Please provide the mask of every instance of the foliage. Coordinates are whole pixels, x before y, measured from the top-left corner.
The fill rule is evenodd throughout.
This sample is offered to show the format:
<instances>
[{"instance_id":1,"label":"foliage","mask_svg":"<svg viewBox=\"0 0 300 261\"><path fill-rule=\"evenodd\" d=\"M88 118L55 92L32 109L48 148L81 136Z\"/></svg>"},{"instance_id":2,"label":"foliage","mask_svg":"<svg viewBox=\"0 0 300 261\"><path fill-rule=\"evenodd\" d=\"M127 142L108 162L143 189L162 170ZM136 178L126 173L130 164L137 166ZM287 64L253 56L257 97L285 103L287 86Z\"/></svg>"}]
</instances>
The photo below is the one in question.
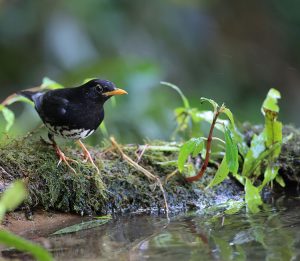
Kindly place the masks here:
<instances>
[{"instance_id":1,"label":"foliage","mask_svg":"<svg viewBox=\"0 0 300 261\"><path fill-rule=\"evenodd\" d=\"M57 235L73 233L80 231L97 227L101 226L107 223L111 218L110 216L106 216L106 217L100 219L87 221L67 227L64 228L57 231L53 233L53 235Z\"/></svg>"},{"instance_id":2,"label":"foliage","mask_svg":"<svg viewBox=\"0 0 300 261\"><path fill-rule=\"evenodd\" d=\"M53 259L45 249L18 236L13 234L10 232L2 229L0 232L0 242L5 245L15 248L22 251L28 252L34 256L37 260L42 261L49 261ZM25 198L27 194L24 184L20 181L16 181L1 195L0 206L0 221L2 221L5 213L14 210Z\"/></svg>"},{"instance_id":3,"label":"foliage","mask_svg":"<svg viewBox=\"0 0 300 261\"><path fill-rule=\"evenodd\" d=\"M213 113L190 107L189 103L178 87L168 84L179 93L183 100L184 106L174 110L177 117L177 133L188 131L190 133L195 133L187 129L196 124L200 125L203 120L212 124L211 129L215 127L223 133L225 145L225 151L216 150L224 155L220 165L213 179L210 183L208 187L214 186L225 180L230 172L240 182L245 186L245 201L249 210L254 213L259 211L259 207L262 203L260 193L263 188L274 180L280 185L284 187L284 182L278 173L279 167L276 162L281 150L283 142L287 142L292 136L291 135L283 139L282 136L282 123L277 120L279 111L278 100L281 96L278 90L270 89L263 103L261 110L265 119L265 123L263 131L258 135L254 135L251 142L250 148L246 145L244 137L236 126L232 112L223 105L219 106L215 101L205 98L201 98L201 101L209 102L213 108ZM197 134L183 144L180 150L178 160L178 170L183 173L189 165L189 157L195 157L204 155L204 142L213 139L211 131L207 139ZM216 119L214 124L214 117L218 118L219 114L225 114L229 120L220 119ZM192 178L186 177L187 181ZM185 117L181 117L184 113ZM187 123L192 122L192 124Z\"/></svg>"}]
</instances>

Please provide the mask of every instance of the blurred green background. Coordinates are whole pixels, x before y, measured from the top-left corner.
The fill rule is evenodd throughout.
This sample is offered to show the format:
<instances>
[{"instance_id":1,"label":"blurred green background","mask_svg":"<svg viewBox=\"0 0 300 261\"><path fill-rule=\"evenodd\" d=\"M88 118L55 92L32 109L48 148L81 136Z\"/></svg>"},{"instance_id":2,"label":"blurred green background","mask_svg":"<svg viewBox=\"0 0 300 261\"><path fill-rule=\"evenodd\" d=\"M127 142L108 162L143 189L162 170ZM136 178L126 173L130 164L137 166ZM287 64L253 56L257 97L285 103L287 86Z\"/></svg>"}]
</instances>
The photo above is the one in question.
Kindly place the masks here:
<instances>
[{"instance_id":1,"label":"blurred green background","mask_svg":"<svg viewBox=\"0 0 300 261\"><path fill-rule=\"evenodd\" d=\"M214 99L220 103L225 102L239 120L260 123L264 120L260 113L260 107L269 88L276 87L282 94L280 119L285 123L292 123L299 127L298 107L300 96L299 88L300 84L300 1L269 0L263 1L180 0L150 1L132 0L40 1L0 0L0 101L15 91L39 85L44 75L67 86L79 86L84 79L94 77L109 79L129 92L128 96L117 97L115 107L111 102L106 105L106 125L109 133L128 143L141 141L146 138L156 139L160 138L168 139L175 127L173 109L181 104L180 98L174 91L159 84L160 81L169 81L179 86L190 100L193 106L199 106L199 98L203 96ZM35 128L42 123L29 105L18 104L9 107L17 114L17 120L12 130L12 134L19 135ZM97 143L104 137L99 131L92 139ZM0 119L0 132L4 132L4 122L1 114Z\"/></svg>"}]
</instances>

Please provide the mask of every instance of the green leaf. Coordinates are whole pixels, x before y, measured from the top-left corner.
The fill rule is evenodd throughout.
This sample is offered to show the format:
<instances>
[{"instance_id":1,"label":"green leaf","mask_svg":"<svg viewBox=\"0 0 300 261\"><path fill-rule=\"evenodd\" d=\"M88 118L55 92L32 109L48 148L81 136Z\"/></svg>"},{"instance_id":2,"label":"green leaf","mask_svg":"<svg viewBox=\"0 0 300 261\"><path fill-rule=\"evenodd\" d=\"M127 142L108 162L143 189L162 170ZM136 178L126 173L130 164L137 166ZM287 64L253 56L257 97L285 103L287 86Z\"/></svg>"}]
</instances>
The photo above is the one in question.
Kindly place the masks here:
<instances>
[{"instance_id":1,"label":"green leaf","mask_svg":"<svg viewBox=\"0 0 300 261\"><path fill-rule=\"evenodd\" d=\"M205 101L209 102L213 107L215 113L216 112L218 107L219 107L218 102L217 104L214 100L203 97L201 97L200 100L201 102Z\"/></svg>"},{"instance_id":2,"label":"green leaf","mask_svg":"<svg viewBox=\"0 0 300 261\"><path fill-rule=\"evenodd\" d=\"M179 131L183 131L188 128L189 119L188 114L188 112L186 108L182 107L179 107L174 110L176 118L177 123L178 125L178 129Z\"/></svg>"},{"instance_id":3,"label":"green leaf","mask_svg":"<svg viewBox=\"0 0 300 261\"><path fill-rule=\"evenodd\" d=\"M281 95L279 91L273 88L271 89L270 89L265 100L264 101L262 107L262 112L265 116L265 111L268 110L274 112L278 114L279 110L279 107L277 103L278 99L282 98L281 97Z\"/></svg>"},{"instance_id":4,"label":"green leaf","mask_svg":"<svg viewBox=\"0 0 300 261\"><path fill-rule=\"evenodd\" d=\"M103 135L107 137L108 137L108 133L105 122L103 121L100 126L100 130Z\"/></svg>"},{"instance_id":5,"label":"green leaf","mask_svg":"<svg viewBox=\"0 0 300 261\"><path fill-rule=\"evenodd\" d=\"M0 230L0 240L1 244L18 249L18 250L31 253L35 258L36 260L41 261L49 261L53 260L51 256L45 249L38 245L24 239L9 232L4 230Z\"/></svg>"},{"instance_id":6,"label":"green leaf","mask_svg":"<svg viewBox=\"0 0 300 261\"><path fill-rule=\"evenodd\" d=\"M285 183L282 177L283 176L277 175L275 179L275 180L280 186L285 187Z\"/></svg>"},{"instance_id":7,"label":"green leaf","mask_svg":"<svg viewBox=\"0 0 300 261\"><path fill-rule=\"evenodd\" d=\"M228 108L224 108L222 112L226 114L230 121L232 126L234 127L235 125L234 118L232 113Z\"/></svg>"},{"instance_id":8,"label":"green leaf","mask_svg":"<svg viewBox=\"0 0 300 261\"><path fill-rule=\"evenodd\" d=\"M247 154L246 155L243 166L242 175L242 176L246 176L246 177L253 173L257 166L261 163L261 159L260 158L262 153L266 150L265 143L264 134L259 134L261 135L254 135L252 139L250 148Z\"/></svg>"},{"instance_id":9,"label":"green leaf","mask_svg":"<svg viewBox=\"0 0 300 261\"><path fill-rule=\"evenodd\" d=\"M279 170L279 166L272 166L268 165L264 173L264 179L261 185L258 187L260 191L262 190L264 186L276 178L277 175Z\"/></svg>"},{"instance_id":10,"label":"green leaf","mask_svg":"<svg viewBox=\"0 0 300 261\"><path fill-rule=\"evenodd\" d=\"M15 209L18 205L22 203L22 201L26 198L27 194L27 192L24 185L22 181L16 181L9 187L8 187L6 191L1 195L0 204L0 221L3 219L4 215L7 211L11 211Z\"/></svg>"},{"instance_id":11,"label":"green leaf","mask_svg":"<svg viewBox=\"0 0 300 261\"><path fill-rule=\"evenodd\" d=\"M186 164L185 163L184 170L185 177L192 177L196 175L196 172L195 167L193 163L190 162Z\"/></svg>"},{"instance_id":12,"label":"green leaf","mask_svg":"<svg viewBox=\"0 0 300 261\"><path fill-rule=\"evenodd\" d=\"M178 91L176 92L180 95L183 102L183 104L185 108L185 109L189 109L190 107L189 102L188 100L180 89L180 88L175 85L168 82L161 81L163 82L159 82L163 85L170 87L176 91Z\"/></svg>"},{"instance_id":13,"label":"green leaf","mask_svg":"<svg viewBox=\"0 0 300 261\"><path fill-rule=\"evenodd\" d=\"M204 145L202 144L204 143L203 138L193 138L191 139L185 143L184 143L180 149L178 157L178 163L177 163L179 171L182 172L184 168L185 163L187 160L190 154L192 154L195 156L202 150Z\"/></svg>"},{"instance_id":14,"label":"green leaf","mask_svg":"<svg viewBox=\"0 0 300 261\"><path fill-rule=\"evenodd\" d=\"M0 110L2 113L6 122L5 131L8 132L10 128L11 128L13 124L15 119L15 115L14 114L11 110L4 106L0 104Z\"/></svg>"},{"instance_id":15,"label":"green leaf","mask_svg":"<svg viewBox=\"0 0 300 261\"><path fill-rule=\"evenodd\" d=\"M73 225L62 229L55 232L53 235L58 235L72 233L77 232L83 230L94 228L105 224L111 219L109 218L105 219L102 219L94 220L86 222L81 222L83 223Z\"/></svg>"},{"instance_id":16,"label":"green leaf","mask_svg":"<svg viewBox=\"0 0 300 261\"><path fill-rule=\"evenodd\" d=\"M196 122L205 121L211 124L213 120L214 116L214 113L211 111L196 111L198 112L194 112L192 116L194 121ZM217 123L215 126L215 128L222 132L224 132L224 128L223 127L224 125L227 126L229 125L229 120L217 119Z\"/></svg>"},{"instance_id":17,"label":"green leaf","mask_svg":"<svg viewBox=\"0 0 300 261\"><path fill-rule=\"evenodd\" d=\"M268 117L269 113L270 112L267 112L265 117L265 126L264 130L266 146L269 147L275 144L276 143L282 143L282 123L273 119ZM281 145L273 154L272 156L274 160L278 157L281 151Z\"/></svg>"},{"instance_id":18,"label":"green leaf","mask_svg":"<svg viewBox=\"0 0 300 261\"><path fill-rule=\"evenodd\" d=\"M231 131L231 135L232 137L235 141L238 147L238 151L240 152L243 157L245 157L248 151L248 147L244 140L244 138L243 134L241 134L237 128L236 129L234 118L232 113L229 109L225 107L222 112L223 113L225 113L230 121L231 124L228 125L229 130Z\"/></svg>"},{"instance_id":19,"label":"green leaf","mask_svg":"<svg viewBox=\"0 0 300 261\"><path fill-rule=\"evenodd\" d=\"M8 100L6 106L10 105L16 102L22 102L27 103L33 106L35 104L30 100L28 99L23 96L19 95L17 95Z\"/></svg>"},{"instance_id":20,"label":"green leaf","mask_svg":"<svg viewBox=\"0 0 300 261\"><path fill-rule=\"evenodd\" d=\"M259 212L259 206L263 204L259 191L259 189L253 185L249 179L247 177L245 187L245 201L250 212L255 213Z\"/></svg>"},{"instance_id":21,"label":"green leaf","mask_svg":"<svg viewBox=\"0 0 300 261\"><path fill-rule=\"evenodd\" d=\"M224 136L225 134L226 150L226 160L229 171L233 173L237 173L239 165L238 158L238 150L236 142L232 139L231 135L231 131L226 127L225 126L225 131Z\"/></svg>"},{"instance_id":22,"label":"green leaf","mask_svg":"<svg viewBox=\"0 0 300 261\"><path fill-rule=\"evenodd\" d=\"M225 155L215 175L213 180L212 180L208 186L208 187L212 187L220 183L227 177L229 173L229 169L227 164L226 155Z\"/></svg>"},{"instance_id":23,"label":"green leaf","mask_svg":"<svg viewBox=\"0 0 300 261\"><path fill-rule=\"evenodd\" d=\"M41 89L60 89L64 88L64 86L52 80L47 77L44 77L42 82Z\"/></svg>"}]
</instances>

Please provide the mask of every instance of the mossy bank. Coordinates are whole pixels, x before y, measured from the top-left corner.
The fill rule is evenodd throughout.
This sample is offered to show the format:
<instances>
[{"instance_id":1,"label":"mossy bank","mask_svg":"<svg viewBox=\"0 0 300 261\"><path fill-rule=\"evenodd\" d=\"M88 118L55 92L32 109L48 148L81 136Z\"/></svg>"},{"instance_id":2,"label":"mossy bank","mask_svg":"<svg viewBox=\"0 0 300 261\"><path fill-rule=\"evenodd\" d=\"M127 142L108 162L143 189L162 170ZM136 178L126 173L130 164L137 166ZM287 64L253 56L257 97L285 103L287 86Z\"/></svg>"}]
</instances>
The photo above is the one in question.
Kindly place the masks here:
<instances>
[{"instance_id":1,"label":"mossy bank","mask_svg":"<svg viewBox=\"0 0 300 261\"><path fill-rule=\"evenodd\" d=\"M57 166L58 159L51 146L40 140L40 136L35 134L19 139L10 140L1 145L0 152L0 172L1 176L0 187L2 191L15 179L24 179L28 188L29 195L25 204L31 209L38 208L83 214L102 213L118 213L142 211L150 211L159 212L164 209L164 202L162 192L157 184L143 175L140 171L130 165L125 161L114 147L107 142L107 146L90 149L100 171L100 176L93 167L87 163L83 163L79 149L62 146L67 155L77 160L78 164L72 164L78 174L74 174L64 163ZM150 147L144 151L139 163L142 166L153 174L159 176L163 184L171 212L183 211L205 207L231 199L242 199L243 189L235 180L229 179L213 189L204 189L208 184L216 171L217 166L214 164L210 165L204 177L199 182L192 184L187 183L181 174L177 174L167 179L166 177L176 170L176 162L179 147L174 143L153 142L149 142ZM297 183L299 179L299 148L300 142L299 131L287 126L285 133L294 132L294 137L283 148L279 161L284 178ZM121 148L130 157L136 161L139 147L135 145L127 145ZM194 160L197 168L197 160Z\"/></svg>"}]
</instances>

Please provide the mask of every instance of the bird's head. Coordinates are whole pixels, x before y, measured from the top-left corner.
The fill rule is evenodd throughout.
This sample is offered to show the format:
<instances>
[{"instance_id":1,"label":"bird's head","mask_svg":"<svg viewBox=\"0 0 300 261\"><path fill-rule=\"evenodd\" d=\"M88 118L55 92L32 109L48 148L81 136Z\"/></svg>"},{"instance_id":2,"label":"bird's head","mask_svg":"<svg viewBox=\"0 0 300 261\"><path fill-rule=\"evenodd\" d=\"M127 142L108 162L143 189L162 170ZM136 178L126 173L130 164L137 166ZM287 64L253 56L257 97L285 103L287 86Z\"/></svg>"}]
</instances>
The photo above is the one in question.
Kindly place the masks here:
<instances>
[{"instance_id":1,"label":"bird's head","mask_svg":"<svg viewBox=\"0 0 300 261\"><path fill-rule=\"evenodd\" d=\"M94 97L100 97L101 100L104 101L108 100L111 97L115 95L120 95L127 94L127 92L125 90L118 88L111 82L107 80L97 79L93 79L84 84L84 89L85 87L88 91L88 93Z\"/></svg>"}]
</instances>

